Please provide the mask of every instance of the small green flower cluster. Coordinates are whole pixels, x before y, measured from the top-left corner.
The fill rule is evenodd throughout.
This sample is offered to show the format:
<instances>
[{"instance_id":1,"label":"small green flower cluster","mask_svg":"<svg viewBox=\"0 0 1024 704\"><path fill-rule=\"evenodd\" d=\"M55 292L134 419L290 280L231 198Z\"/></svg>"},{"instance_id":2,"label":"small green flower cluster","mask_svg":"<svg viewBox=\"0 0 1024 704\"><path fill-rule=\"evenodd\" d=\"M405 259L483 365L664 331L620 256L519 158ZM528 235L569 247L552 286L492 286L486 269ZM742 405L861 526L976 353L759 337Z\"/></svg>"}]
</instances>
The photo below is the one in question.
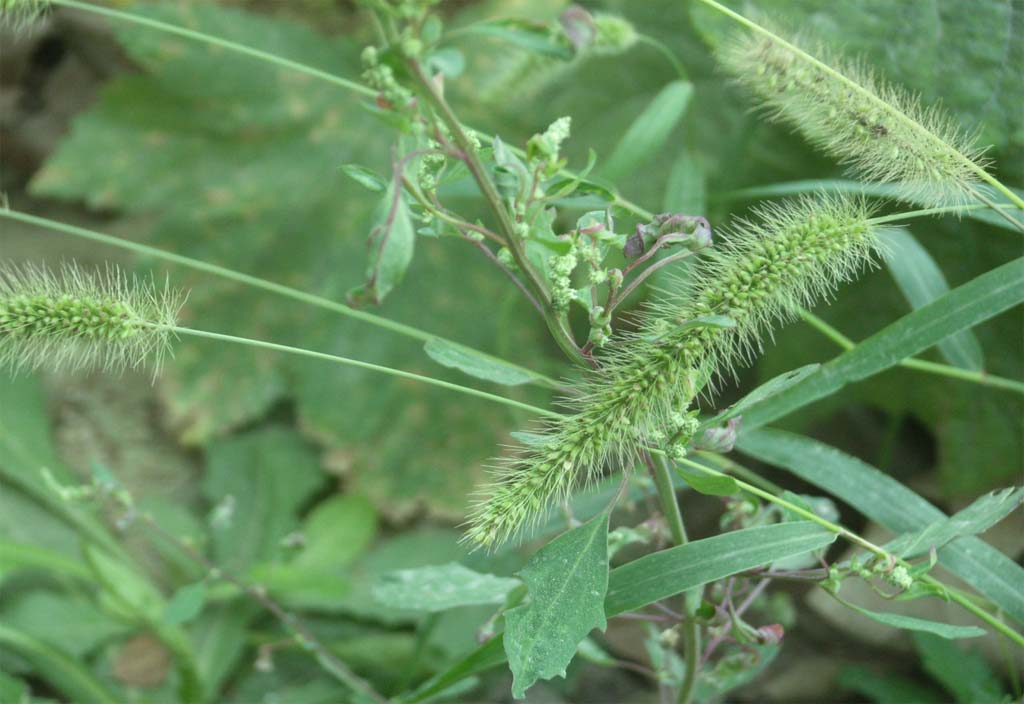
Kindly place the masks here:
<instances>
[{"instance_id":1,"label":"small green flower cluster","mask_svg":"<svg viewBox=\"0 0 1024 704\"><path fill-rule=\"evenodd\" d=\"M984 167L978 151L955 123L937 109L922 110L912 96L875 78L868 69L829 58L822 63L812 58L813 52L795 49L771 38L743 33L724 45L718 56L724 67L761 100L774 116L792 123L808 140L844 163L867 181L899 182L908 197L935 203L955 205L965 201L969 187L978 180L978 171Z\"/></svg>"},{"instance_id":2,"label":"small green flower cluster","mask_svg":"<svg viewBox=\"0 0 1024 704\"><path fill-rule=\"evenodd\" d=\"M177 296L170 291L158 292L154 286L128 280L116 269L100 274L86 273L73 266L64 267L58 276L40 267L0 267L0 365L15 368L34 368L44 365L61 369L137 367L151 357L160 358L167 348L178 308Z\"/></svg>"},{"instance_id":3,"label":"small green flower cluster","mask_svg":"<svg viewBox=\"0 0 1024 704\"><path fill-rule=\"evenodd\" d=\"M682 294L651 306L642 330L626 339L607 356L601 369L591 375L571 403L575 413L548 426L545 440L525 449L522 455L508 460L488 498L474 507L467 539L483 546L501 542L536 521L549 506L580 484L596 478L611 460L629 469L646 444L669 438L672 448L694 431L690 405L715 373L723 373L734 363L747 357L774 322L791 317L797 308L821 298L869 262L878 238L863 202L835 197L805 198L759 210L756 221L741 221L723 247L714 251L699 266L695 277L682 285ZM728 316L736 325L695 327L686 323L709 316Z\"/></svg>"},{"instance_id":4,"label":"small green flower cluster","mask_svg":"<svg viewBox=\"0 0 1024 704\"><path fill-rule=\"evenodd\" d=\"M398 82L390 65L380 62L380 51L375 46L366 46L362 52L361 59L365 68L362 74L363 78L370 87L379 92L381 100L388 106L394 109L400 109L409 104L412 99L412 92Z\"/></svg>"}]
</instances>

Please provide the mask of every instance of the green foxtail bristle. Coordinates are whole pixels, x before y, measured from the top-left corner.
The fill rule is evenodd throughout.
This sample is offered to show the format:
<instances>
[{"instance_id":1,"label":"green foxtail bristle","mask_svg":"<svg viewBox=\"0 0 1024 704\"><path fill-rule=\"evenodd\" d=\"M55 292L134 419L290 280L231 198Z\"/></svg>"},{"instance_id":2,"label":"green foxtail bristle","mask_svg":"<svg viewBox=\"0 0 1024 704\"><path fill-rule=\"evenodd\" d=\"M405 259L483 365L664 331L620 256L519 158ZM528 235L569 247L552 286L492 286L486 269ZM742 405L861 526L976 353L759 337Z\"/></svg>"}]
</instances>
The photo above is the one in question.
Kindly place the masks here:
<instances>
[{"instance_id":1,"label":"green foxtail bristle","mask_svg":"<svg viewBox=\"0 0 1024 704\"><path fill-rule=\"evenodd\" d=\"M967 201L984 163L971 138L937 107L922 109L916 96L877 79L869 68L833 59L824 51L795 50L769 37L742 32L723 44L717 56L726 70L758 97L775 118L791 123L811 142L840 161L865 180L898 183L908 199L940 205L960 205ZM814 57L848 80L831 73L810 57Z\"/></svg>"},{"instance_id":2,"label":"green foxtail bristle","mask_svg":"<svg viewBox=\"0 0 1024 704\"><path fill-rule=\"evenodd\" d=\"M643 446L663 439L681 427L685 414L710 376L728 371L734 363L749 359L773 324L791 318L798 309L824 297L870 262L878 240L864 201L832 196L799 199L758 209L754 220L739 222L727 236L726 242L699 264L692 278L681 286L681 292L649 307L641 332L623 340L582 385L580 396L567 401L574 412L565 419L549 422L543 440L505 460L495 483L485 489L485 498L472 509L466 540L485 546L496 545L530 526L554 503L565 498L572 489L597 477L608 462L617 462L627 469L636 461ZM734 327L682 327L685 322L714 315L729 317L736 323Z\"/></svg>"},{"instance_id":3,"label":"green foxtail bristle","mask_svg":"<svg viewBox=\"0 0 1024 704\"><path fill-rule=\"evenodd\" d=\"M0 27L16 31L20 31L30 27L46 12L50 3L44 0L0 0Z\"/></svg>"},{"instance_id":4,"label":"green foxtail bristle","mask_svg":"<svg viewBox=\"0 0 1024 704\"><path fill-rule=\"evenodd\" d=\"M125 276L119 269L111 268L101 272L87 272L74 265L63 265L57 273L32 265L14 266L0 266L0 365L17 370L45 367L61 370L100 368L114 370L140 366L149 360L157 367L168 349L181 299L177 292Z\"/></svg>"}]
</instances>

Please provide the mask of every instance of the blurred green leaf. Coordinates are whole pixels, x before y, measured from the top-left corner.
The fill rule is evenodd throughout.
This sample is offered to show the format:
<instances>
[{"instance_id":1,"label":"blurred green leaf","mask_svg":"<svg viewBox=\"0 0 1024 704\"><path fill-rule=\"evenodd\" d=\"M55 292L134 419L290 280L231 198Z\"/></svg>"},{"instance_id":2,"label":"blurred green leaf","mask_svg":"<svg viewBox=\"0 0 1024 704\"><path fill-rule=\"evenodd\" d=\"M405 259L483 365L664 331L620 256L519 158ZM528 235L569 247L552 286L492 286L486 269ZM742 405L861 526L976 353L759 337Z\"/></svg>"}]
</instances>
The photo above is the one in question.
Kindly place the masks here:
<instances>
[{"instance_id":1,"label":"blurred green leaf","mask_svg":"<svg viewBox=\"0 0 1024 704\"><path fill-rule=\"evenodd\" d=\"M906 228L889 228L884 232L885 260L890 272L913 309L921 308L949 291L948 283L937 265L928 253ZM963 330L942 340L938 344L943 355L952 365L979 372L984 366L983 352L977 337L969 330Z\"/></svg>"},{"instance_id":2,"label":"blurred green leaf","mask_svg":"<svg viewBox=\"0 0 1024 704\"><path fill-rule=\"evenodd\" d=\"M810 364L779 375L762 384L725 410L707 421L702 422L702 427L710 427L744 414L746 410L799 383L812 374L819 370L821 364Z\"/></svg>"},{"instance_id":3,"label":"blurred green leaf","mask_svg":"<svg viewBox=\"0 0 1024 704\"><path fill-rule=\"evenodd\" d=\"M349 494L340 496L334 496L318 504L305 519L302 528L303 548L294 561L295 565L306 568L335 568L345 566L364 554L376 535L377 529L377 516L373 505L363 496Z\"/></svg>"},{"instance_id":4,"label":"blurred green leaf","mask_svg":"<svg viewBox=\"0 0 1024 704\"><path fill-rule=\"evenodd\" d=\"M542 55L569 61L573 56L573 50L564 36L556 32L547 24L524 19L506 18L475 23L458 29L460 35L477 35L497 38L523 49Z\"/></svg>"},{"instance_id":5,"label":"blurred green leaf","mask_svg":"<svg viewBox=\"0 0 1024 704\"><path fill-rule=\"evenodd\" d=\"M0 620L9 627L23 632L66 651L70 655L82 659L106 641L130 633L131 627L110 617L81 595L57 593L49 590L35 589L28 591L6 594L0 612Z\"/></svg>"},{"instance_id":6,"label":"blurred green leaf","mask_svg":"<svg viewBox=\"0 0 1024 704\"><path fill-rule=\"evenodd\" d=\"M917 704L941 704L944 700L934 691L913 680L895 675L879 674L858 665L850 665L842 668L837 678L837 682L841 688L863 695L876 704L906 704L911 701Z\"/></svg>"},{"instance_id":7,"label":"blurred green leaf","mask_svg":"<svg viewBox=\"0 0 1024 704\"><path fill-rule=\"evenodd\" d=\"M430 612L438 612L462 606L503 603L509 592L521 585L519 580L477 572L454 562L443 565L401 570L387 573L378 578L372 588L373 597L379 603L401 609L411 609Z\"/></svg>"},{"instance_id":8,"label":"blurred green leaf","mask_svg":"<svg viewBox=\"0 0 1024 704\"><path fill-rule=\"evenodd\" d=\"M924 633L913 634L914 643L925 670L951 694L959 704L974 704L978 702L998 702L1006 699L998 678L983 657L977 653L964 650L957 645L935 635Z\"/></svg>"},{"instance_id":9,"label":"blurred green leaf","mask_svg":"<svg viewBox=\"0 0 1024 704\"><path fill-rule=\"evenodd\" d=\"M28 634L4 624L0 624L0 647L9 648L27 660L32 665L34 672L52 686L77 704L118 704L124 700L113 693L88 670L77 658L61 649L47 644Z\"/></svg>"},{"instance_id":10,"label":"blurred green leaf","mask_svg":"<svg viewBox=\"0 0 1024 704\"><path fill-rule=\"evenodd\" d=\"M915 532L947 517L940 510L898 481L863 462L820 442L783 431L763 429L741 434L737 448L746 454L785 470L827 491L886 528L897 533ZM938 553L940 563L991 600L1016 621L1024 624L1024 595L1017 585L1024 583L1024 569L979 538L965 537L945 546Z\"/></svg>"},{"instance_id":11,"label":"blurred green leaf","mask_svg":"<svg viewBox=\"0 0 1024 704\"><path fill-rule=\"evenodd\" d=\"M689 487L702 494L713 496L730 496L740 492L740 488L733 477L725 475L709 475L687 470L676 465L675 471L686 483Z\"/></svg>"},{"instance_id":12,"label":"blurred green leaf","mask_svg":"<svg viewBox=\"0 0 1024 704\"><path fill-rule=\"evenodd\" d=\"M9 702L12 704L31 704L32 701L29 694L29 688L26 683L3 672L0 672L0 701Z\"/></svg>"},{"instance_id":13,"label":"blurred green leaf","mask_svg":"<svg viewBox=\"0 0 1024 704\"><path fill-rule=\"evenodd\" d=\"M792 555L799 554L831 544L838 536L813 523L804 521L751 528L726 533L657 552L635 560L615 569L611 572L605 611L608 617L631 611L706 583Z\"/></svg>"},{"instance_id":14,"label":"blurred green leaf","mask_svg":"<svg viewBox=\"0 0 1024 704\"><path fill-rule=\"evenodd\" d=\"M357 164L346 164L341 167L342 172L361 185L370 190L376 192L384 192L388 187L388 181L371 170Z\"/></svg>"},{"instance_id":15,"label":"blurred green leaf","mask_svg":"<svg viewBox=\"0 0 1024 704\"><path fill-rule=\"evenodd\" d=\"M575 654L580 642L594 628L605 630L607 623L603 607L608 585L608 530L609 512L605 511L586 523L559 536L538 550L518 575L526 585L529 601L506 612L504 645L513 677L512 696L523 698L527 689L538 680L562 675Z\"/></svg>"},{"instance_id":16,"label":"blurred green leaf","mask_svg":"<svg viewBox=\"0 0 1024 704\"><path fill-rule=\"evenodd\" d=\"M672 164L662 203L662 211L670 213L680 213L692 215L703 215L707 210L706 176L698 155L692 149L682 148Z\"/></svg>"},{"instance_id":17,"label":"blurred green leaf","mask_svg":"<svg viewBox=\"0 0 1024 704\"><path fill-rule=\"evenodd\" d=\"M257 561L274 558L282 551L281 540L298 527L298 512L324 484L325 479L313 448L295 432L279 427L270 427L212 443L207 453L207 468L202 483L203 496L213 505L231 496L231 514L222 524L212 526L213 557L216 563L228 569L241 570Z\"/></svg>"},{"instance_id":18,"label":"blurred green leaf","mask_svg":"<svg viewBox=\"0 0 1024 704\"><path fill-rule=\"evenodd\" d=\"M644 164L664 147L672 132L684 115L693 92L693 84L682 81L674 81L665 86L637 118L623 136L608 159L599 169L601 177L612 182L618 182Z\"/></svg>"},{"instance_id":19,"label":"blurred green leaf","mask_svg":"<svg viewBox=\"0 0 1024 704\"><path fill-rule=\"evenodd\" d=\"M82 550L86 560L93 572L98 583L103 586L104 596L108 594L114 598L116 607L121 610L126 618L142 619L147 622L159 622L165 606L164 596L151 583L132 566L112 557L102 549L90 544L84 544Z\"/></svg>"},{"instance_id":20,"label":"blurred green leaf","mask_svg":"<svg viewBox=\"0 0 1024 704\"><path fill-rule=\"evenodd\" d=\"M170 625L179 625L193 620L202 610L206 599L207 585L205 581L199 581L182 587L175 591L164 609L162 617L164 622Z\"/></svg>"}]
</instances>

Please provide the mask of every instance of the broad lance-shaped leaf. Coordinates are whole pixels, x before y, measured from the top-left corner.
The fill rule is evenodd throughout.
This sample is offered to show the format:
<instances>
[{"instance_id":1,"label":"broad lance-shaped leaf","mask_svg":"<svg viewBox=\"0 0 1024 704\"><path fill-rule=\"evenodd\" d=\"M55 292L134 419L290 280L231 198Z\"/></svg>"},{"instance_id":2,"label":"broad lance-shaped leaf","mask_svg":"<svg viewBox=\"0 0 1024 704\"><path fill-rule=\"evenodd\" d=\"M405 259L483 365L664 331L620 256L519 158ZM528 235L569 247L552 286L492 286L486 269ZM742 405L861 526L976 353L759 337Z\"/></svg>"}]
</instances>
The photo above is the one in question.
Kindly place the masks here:
<instances>
[{"instance_id":1,"label":"broad lance-shaped leaf","mask_svg":"<svg viewBox=\"0 0 1024 704\"><path fill-rule=\"evenodd\" d=\"M840 603L870 619L888 626L899 629L930 633L948 639L972 638L982 636L987 633L982 629L974 626L959 626L917 618L901 614L877 612L866 609L836 597Z\"/></svg>"},{"instance_id":2,"label":"broad lance-shaped leaf","mask_svg":"<svg viewBox=\"0 0 1024 704\"><path fill-rule=\"evenodd\" d=\"M942 272L929 253L906 228L890 228L885 231L884 239L886 246L885 261L899 288L913 309L921 308L949 291L949 286ZM962 330L939 342L939 348L946 360L956 366L966 369L980 371L984 365L983 352L979 341L970 330Z\"/></svg>"},{"instance_id":3,"label":"broad lance-shaped leaf","mask_svg":"<svg viewBox=\"0 0 1024 704\"><path fill-rule=\"evenodd\" d=\"M380 304L392 289L401 282L412 260L416 234L411 215L400 186L392 180L380 201L375 218L375 225L369 237L370 260L367 266L366 282L349 293L349 301L354 304L372 303Z\"/></svg>"},{"instance_id":4,"label":"broad lance-shaped leaf","mask_svg":"<svg viewBox=\"0 0 1024 704\"><path fill-rule=\"evenodd\" d=\"M997 702L1012 701L1013 697L1006 694L998 676L993 670L985 656L973 650L960 648L957 644L928 633L914 633L912 637L922 668L951 695L944 698L945 702L954 701L958 704L973 704L981 702Z\"/></svg>"},{"instance_id":5,"label":"broad lance-shaped leaf","mask_svg":"<svg viewBox=\"0 0 1024 704\"><path fill-rule=\"evenodd\" d=\"M1006 517L1024 502L1024 488L1011 488L987 493L950 518L934 522L922 530L901 536L884 546L889 551L907 559L924 553L933 547L938 548L960 537L982 533Z\"/></svg>"},{"instance_id":6,"label":"broad lance-shaped leaf","mask_svg":"<svg viewBox=\"0 0 1024 704\"><path fill-rule=\"evenodd\" d=\"M537 551L519 574L527 586L529 602L510 610L505 614L506 628L504 639L505 650L513 676L513 697L522 698L529 687L538 680L563 675L579 644L593 628L605 629L606 621L604 605L609 579L607 550L609 513L605 511L581 526L563 534Z\"/></svg>"},{"instance_id":7,"label":"broad lance-shaped leaf","mask_svg":"<svg viewBox=\"0 0 1024 704\"><path fill-rule=\"evenodd\" d=\"M663 148L671 133L685 113L693 91L692 83L683 81L674 81L665 86L631 125L614 150L608 160L600 170L600 176L612 182L617 182L634 171L655 155Z\"/></svg>"},{"instance_id":8,"label":"broad lance-shaped leaf","mask_svg":"<svg viewBox=\"0 0 1024 704\"><path fill-rule=\"evenodd\" d=\"M948 518L943 512L896 480L873 467L828 445L791 433L767 429L741 434L737 448L747 455L786 470L823 489L850 505L875 522L896 533L914 532ZM1024 624L1024 568L979 538L968 536L954 541L938 551L939 562L997 605L1016 621Z\"/></svg>"},{"instance_id":9,"label":"broad lance-shaped leaf","mask_svg":"<svg viewBox=\"0 0 1024 704\"><path fill-rule=\"evenodd\" d=\"M526 370L498 359L483 354L471 349L437 338L433 338L425 343L424 350L431 359L445 367L457 369L471 376L504 385L518 385L530 382L536 377Z\"/></svg>"},{"instance_id":10,"label":"broad lance-shaped leaf","mask_svg":"<svg viewBox=\"0 0 1024 704\"><path fill-rule=\"evenodd\" d=\"M396 608L437 612L468 605L502 604L510 592L521 584L519 580L480 573L454 562L449 564L394 571L380 577L372 588L373 598L379 603Z\"/></svg>"},{"instance_id":11,"label":"broad lance-shaped leaf","mask_svg":"<svg viewBox=\"0 0 1024 704\"><path fill-rule=\"evenodd\" d=\"M800 521L745 529L722 534L651 554L617 568L611 572L605 609L607 618L629 612L697 586L788 557L824 547L834 542L837 535L812 522Z\"/></svg>"},{"instance_id":12,"label":"broad lance-shaped leaf","mask_svg":"<svg viewBox=\"0 0 1024 704\"><path fill-rule=\"evenodd\" d=\"M936 344L950 335L978 324L1024 301L1024 258L1019 258L982 275L942 296L931 303L903 317L829 362L797 384L749 408L744 415L744 431L750 431L837 391L847 384L872 376Z\"/></svg>"}]
</instances>

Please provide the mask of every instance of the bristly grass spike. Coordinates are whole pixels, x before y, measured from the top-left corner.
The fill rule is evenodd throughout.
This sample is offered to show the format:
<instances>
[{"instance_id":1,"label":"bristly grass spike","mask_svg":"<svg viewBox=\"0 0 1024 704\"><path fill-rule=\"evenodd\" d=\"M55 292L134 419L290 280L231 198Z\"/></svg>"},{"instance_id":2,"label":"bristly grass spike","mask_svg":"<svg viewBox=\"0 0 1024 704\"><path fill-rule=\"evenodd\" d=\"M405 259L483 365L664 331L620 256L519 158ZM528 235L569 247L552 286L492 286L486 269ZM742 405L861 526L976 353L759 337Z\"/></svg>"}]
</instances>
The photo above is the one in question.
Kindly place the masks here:
<instances>
[{"instance_id":1,"label":"bristly grass spike","mask_svg":"<svg viewBox=\"0 0 1024 704\"><path fill-rule=\"evenodd\" d=\"M63 265L56 273L42 266L1 264L0 269L0 365L17 371L46 367L59 370L100 369L116 371L152 363L158 370L163 357L170 349L170 343L183 296L168 286L158 287L154 282L127 275L113 266L99 271L87 271L74 264Z\"/></svg>"}]
</instances>

